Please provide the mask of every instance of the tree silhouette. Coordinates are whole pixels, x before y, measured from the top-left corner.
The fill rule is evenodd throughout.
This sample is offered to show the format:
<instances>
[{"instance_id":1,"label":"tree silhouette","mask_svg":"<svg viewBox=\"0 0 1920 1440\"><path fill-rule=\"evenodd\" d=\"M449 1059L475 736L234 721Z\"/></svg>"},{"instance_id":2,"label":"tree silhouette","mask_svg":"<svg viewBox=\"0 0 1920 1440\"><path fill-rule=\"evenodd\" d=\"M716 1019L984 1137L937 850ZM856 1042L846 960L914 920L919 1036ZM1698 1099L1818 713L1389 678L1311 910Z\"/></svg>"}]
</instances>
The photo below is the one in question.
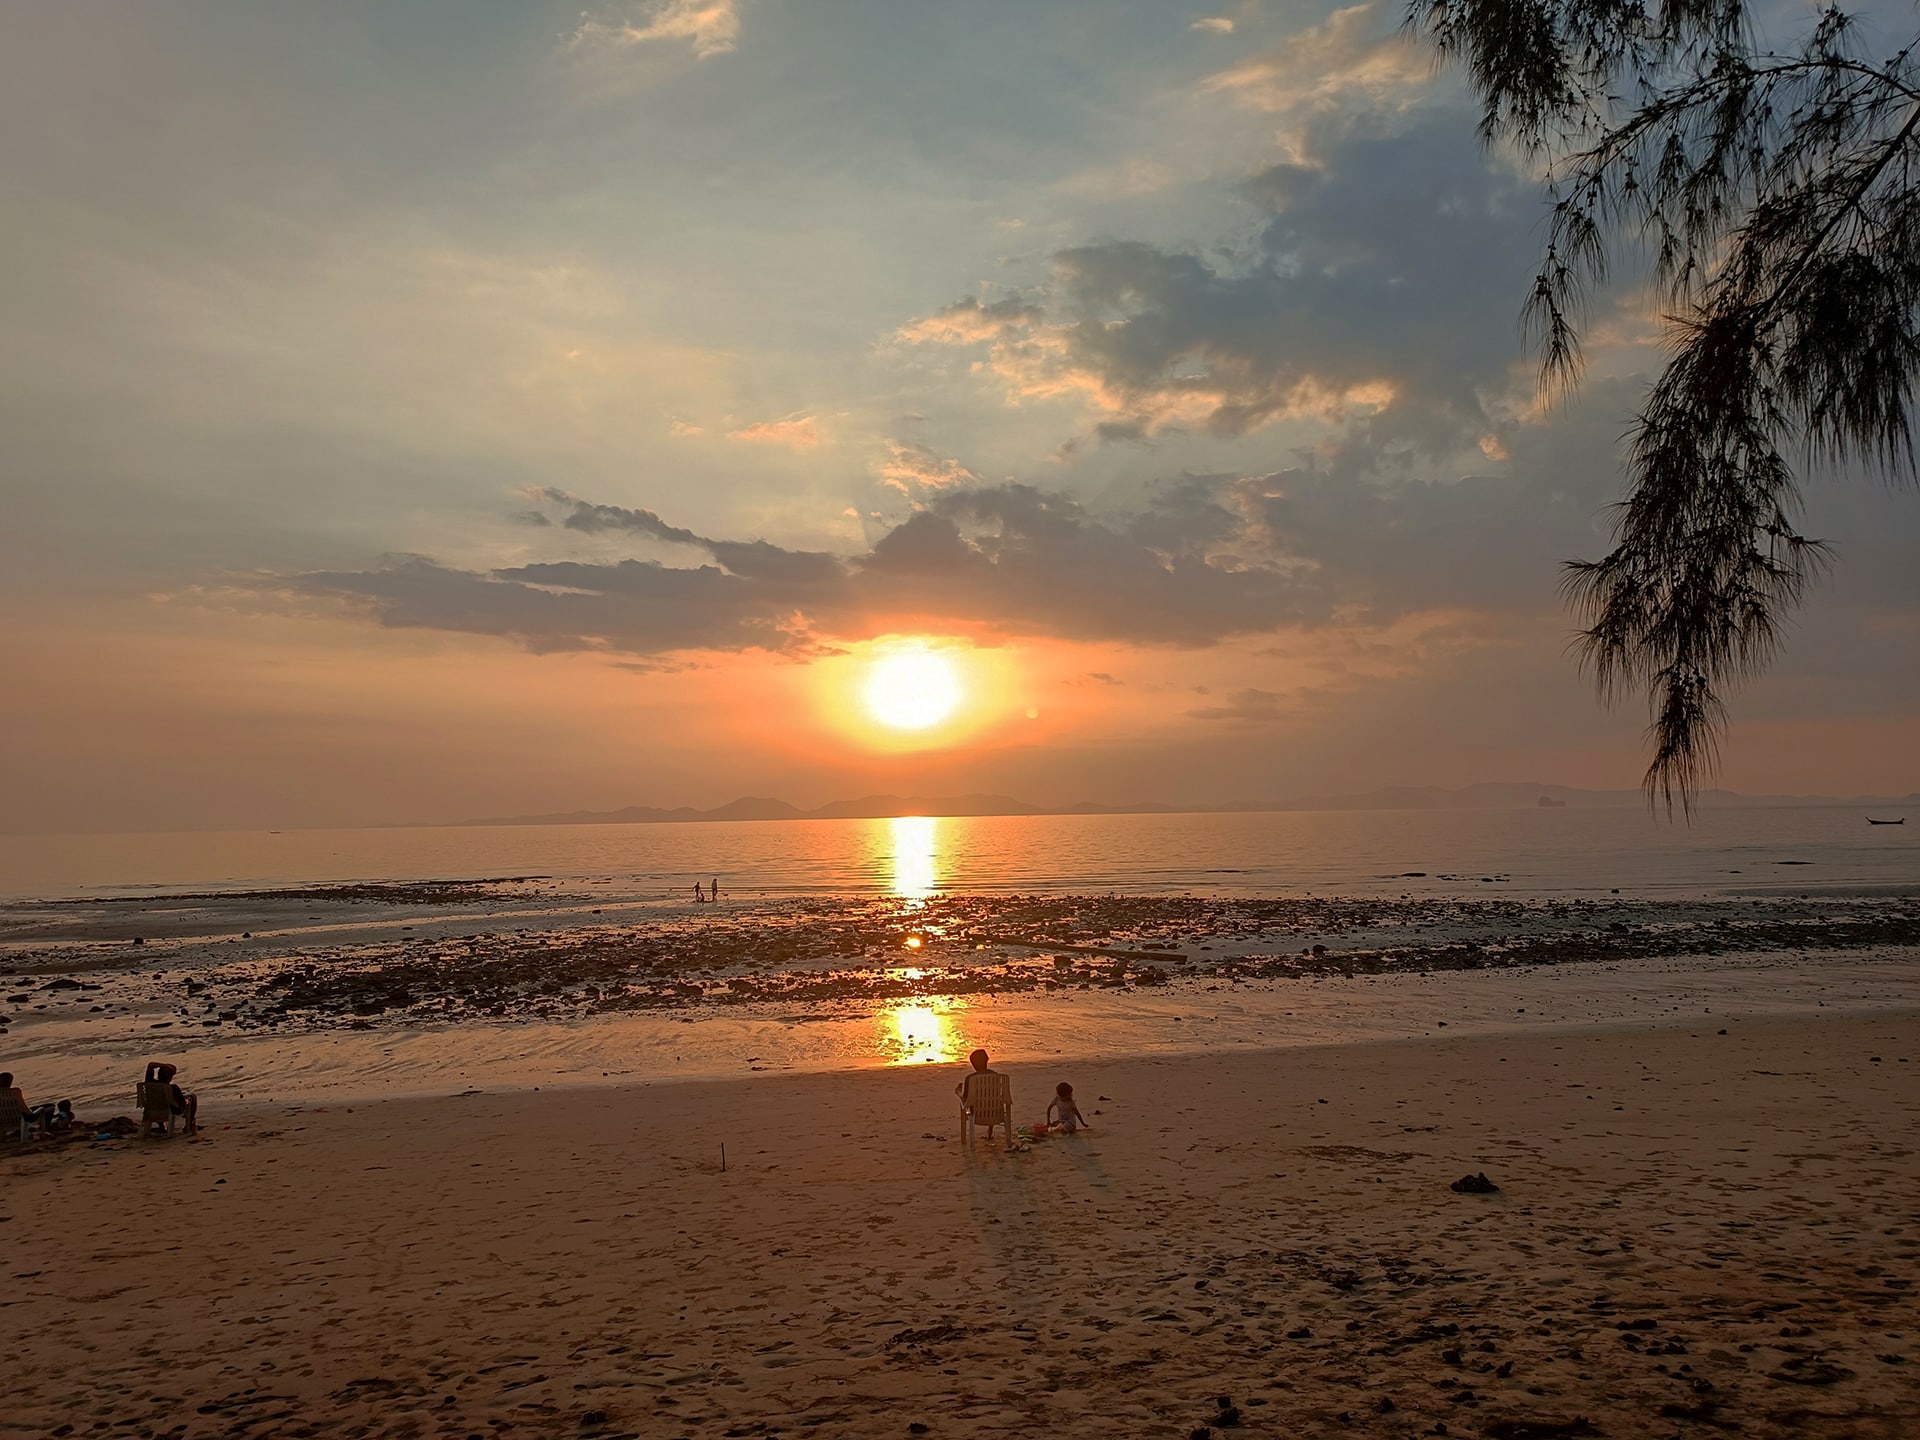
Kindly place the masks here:
<instances>
[{"instance_id":1,"label":"tree silhouette","mask_svg":"<svg viewBox=\"0 0 1920 1440\"><path fill-rule=\"evenodd\" d=\"M1543 385L1562 392L1579 379L1584 302L1607 278L1616 252L1645 267L1667 313L1669 358L1631 428L1627 496L1617 507L1613 551L1596 562L1569 562L1564 587L1586 625L1580 645L1604 696L1644 688L1651 710L1648 798L1690 810L1725 727L1724 689L1763 668L1779 643L1782 618L1828 561L1827 547L1796 532L1801 495L1794 465L1858 463L1910 480L1915 458L1911 411L1920 352L1920 197L1915 191L1920 85L1912 55L1920 37L1881 59L1865 53L1857 20L1829 7L1797 44L1776 50L1759 40L1747 0L1411 0L1407 26L1463 67L1482 105L1481 138L1514 145L1545 172L1553 204L1544 259L1523 316L1543 355Z\"/></svg>"}]
</instances>

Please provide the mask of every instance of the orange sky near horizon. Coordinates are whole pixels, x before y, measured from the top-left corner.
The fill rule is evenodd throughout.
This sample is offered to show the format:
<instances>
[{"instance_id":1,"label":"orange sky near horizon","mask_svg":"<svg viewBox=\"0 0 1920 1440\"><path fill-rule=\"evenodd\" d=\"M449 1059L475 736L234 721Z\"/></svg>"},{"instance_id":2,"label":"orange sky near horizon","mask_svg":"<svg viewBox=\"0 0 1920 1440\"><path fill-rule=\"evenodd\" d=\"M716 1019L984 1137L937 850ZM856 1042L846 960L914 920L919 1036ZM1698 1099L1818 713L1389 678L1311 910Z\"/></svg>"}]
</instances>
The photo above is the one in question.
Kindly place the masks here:
<instances>
[{"instance_id":1,"label":"orange sky near horizon","mask_svg":"<svg viewBox=\"0 0 1920 1440\"><path fill-rule=\"evenodd\" d=\"M46 830L334 826L647 805L712 807L748 793L809 806L865 794L1004 793L1040 804L1125 800L1213 802L1364 790L1382 786L1502 778L1623 789L1637 776L1638 737L1595 707L1583 732L1542 732L1524 705L1462 742L1439 707L1424 740L1416 715L1424 687L1451 688L1464 641L1436 643L1421 677L1371 656L1372 673L1302 644L1298 690L1249 723L1193 716L1232 695L1219 681L1260 658L1212 651L1142 657L1128 647L1041 643L964 648L969 699L951 724L920 734L886 731L861 706L862 648L814 661L729 656L638 674L605 655L531 655L506 642L290 617L203 616L186 635L163 623L169 608L136 604L113 625L0 637L15 698L59 692L59 706L10 705L8 745L37 761L14 775L10 810ZM1752 793L1885 792L1883 756L1902 752L1911 728L1898 716L1847 720L1751 720L1732 735L1722 774L1727 786ZM1488 693L1500 693L1501 675L1552 659L1558 636L1547 627L1538 648L1473 647ZM72 648L84 641L89 662L76 672Z\"/></svg>"}]
</instances>

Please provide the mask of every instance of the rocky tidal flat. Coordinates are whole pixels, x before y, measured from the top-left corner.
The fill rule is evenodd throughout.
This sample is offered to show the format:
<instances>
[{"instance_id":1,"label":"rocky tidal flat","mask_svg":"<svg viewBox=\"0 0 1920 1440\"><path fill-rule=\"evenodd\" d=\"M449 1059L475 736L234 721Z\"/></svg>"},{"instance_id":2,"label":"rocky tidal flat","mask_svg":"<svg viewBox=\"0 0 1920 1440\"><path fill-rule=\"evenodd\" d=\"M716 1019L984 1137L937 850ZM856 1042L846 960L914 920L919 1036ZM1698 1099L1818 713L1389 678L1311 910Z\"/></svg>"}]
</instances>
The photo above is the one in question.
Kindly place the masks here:
<instances>
[{"instance_id":1,"label":"rocky tidal flat","mask_svg":"<svg viewBox=\"0 0 1920 1440\"><path fill-rule=\"evenodd\" d=\"M571 892L533 876L507 879L43 903L0 907L0 1028L52 1021L134 1021L150 1029L351 1029L537 1017L555 1021L605 1014L770 1004L801 1008L827 1002L1187 985L1216 987L1340 976L1428 973L1741 953L1813 953L1920 944L1920 897L1909 895L1661 901L1539 901L1495 899L1219 899L1176 896L1026 896L771 900L690 907Z\"/></svg>"}]
</instances>

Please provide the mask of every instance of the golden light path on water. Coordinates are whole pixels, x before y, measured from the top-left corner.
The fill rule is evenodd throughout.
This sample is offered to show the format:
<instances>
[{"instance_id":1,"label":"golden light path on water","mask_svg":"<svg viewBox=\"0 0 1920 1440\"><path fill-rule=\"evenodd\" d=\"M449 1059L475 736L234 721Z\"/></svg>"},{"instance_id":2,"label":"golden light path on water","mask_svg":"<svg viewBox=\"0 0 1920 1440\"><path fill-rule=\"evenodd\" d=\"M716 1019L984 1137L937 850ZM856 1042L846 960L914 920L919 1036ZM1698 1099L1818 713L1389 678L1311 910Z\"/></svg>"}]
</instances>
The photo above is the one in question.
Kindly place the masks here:
<instances>
[{"instance_id":1,"label":"golden light path on water","mask_svg":"<svg viewBox=\"0 0 1920 1440\"><path fill-rule=\"evenodd\" d=\"M941 998L928 1001L897 1004L879 1012L874 1018L879 1031L879 1054L888 1064L955 1063L969 1048L961 1029L967 1002L957 998Z\"/></svg>"},{"instance_id":2,"label":"golden light path on water","mask_svg":"<svg viewBox=\"0 0 1920 1440\"><path fill-rule=\"evenodd\" d=\"M881 1058L890 1064L953 1063L970 1048L963 1035L961 1023L968 1005L962 998L939 997L889 1006L875 1014L876 1047ZM941 888L940 822L934 817L904 816L889 821L893 855L893 894L908 902L925 901ZM909 981L923 979L924 971L911 968L896 973ZM908 937L907 945L917 946L919 937Z\"/></svg>"},{"instance_id":3,"label":"golden light path on water","mask_svg":"<svg viewBox=\"0 0 1920 1440\"><path fill-rule=\"evenodd\" d=\"M893 818L890 823L893 846L893 891L897 897L913 900L926 900L940 889L940 867L938 862L939 822L931 817L908 816Z\"/></svg>"}]
</instances>

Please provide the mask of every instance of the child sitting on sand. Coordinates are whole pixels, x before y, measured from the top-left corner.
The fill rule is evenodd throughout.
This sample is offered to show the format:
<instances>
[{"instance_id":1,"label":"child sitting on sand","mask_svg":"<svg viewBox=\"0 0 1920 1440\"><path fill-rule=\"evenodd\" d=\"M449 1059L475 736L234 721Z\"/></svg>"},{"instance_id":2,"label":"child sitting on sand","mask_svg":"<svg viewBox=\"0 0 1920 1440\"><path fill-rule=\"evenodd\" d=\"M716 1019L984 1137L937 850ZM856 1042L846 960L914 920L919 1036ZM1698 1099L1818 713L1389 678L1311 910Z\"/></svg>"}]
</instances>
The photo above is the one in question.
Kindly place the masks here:
<instances>
[{"instance_id":1,"label":"child sitting on sand","mask_svg":"<svg viewBox=\"0 0 1920 1440\"><path fill-rule=\"evenodd\" d=\"M1048 1106L1047 1119L1049 1127L1056 1127L1071 1135L1080 1128L1091 1128L1079 1111L1073 1095L1073 1088L1069 1083L1061 1082L1056 1088L1055 1098Z\"/></svg>"}]
</instances>

